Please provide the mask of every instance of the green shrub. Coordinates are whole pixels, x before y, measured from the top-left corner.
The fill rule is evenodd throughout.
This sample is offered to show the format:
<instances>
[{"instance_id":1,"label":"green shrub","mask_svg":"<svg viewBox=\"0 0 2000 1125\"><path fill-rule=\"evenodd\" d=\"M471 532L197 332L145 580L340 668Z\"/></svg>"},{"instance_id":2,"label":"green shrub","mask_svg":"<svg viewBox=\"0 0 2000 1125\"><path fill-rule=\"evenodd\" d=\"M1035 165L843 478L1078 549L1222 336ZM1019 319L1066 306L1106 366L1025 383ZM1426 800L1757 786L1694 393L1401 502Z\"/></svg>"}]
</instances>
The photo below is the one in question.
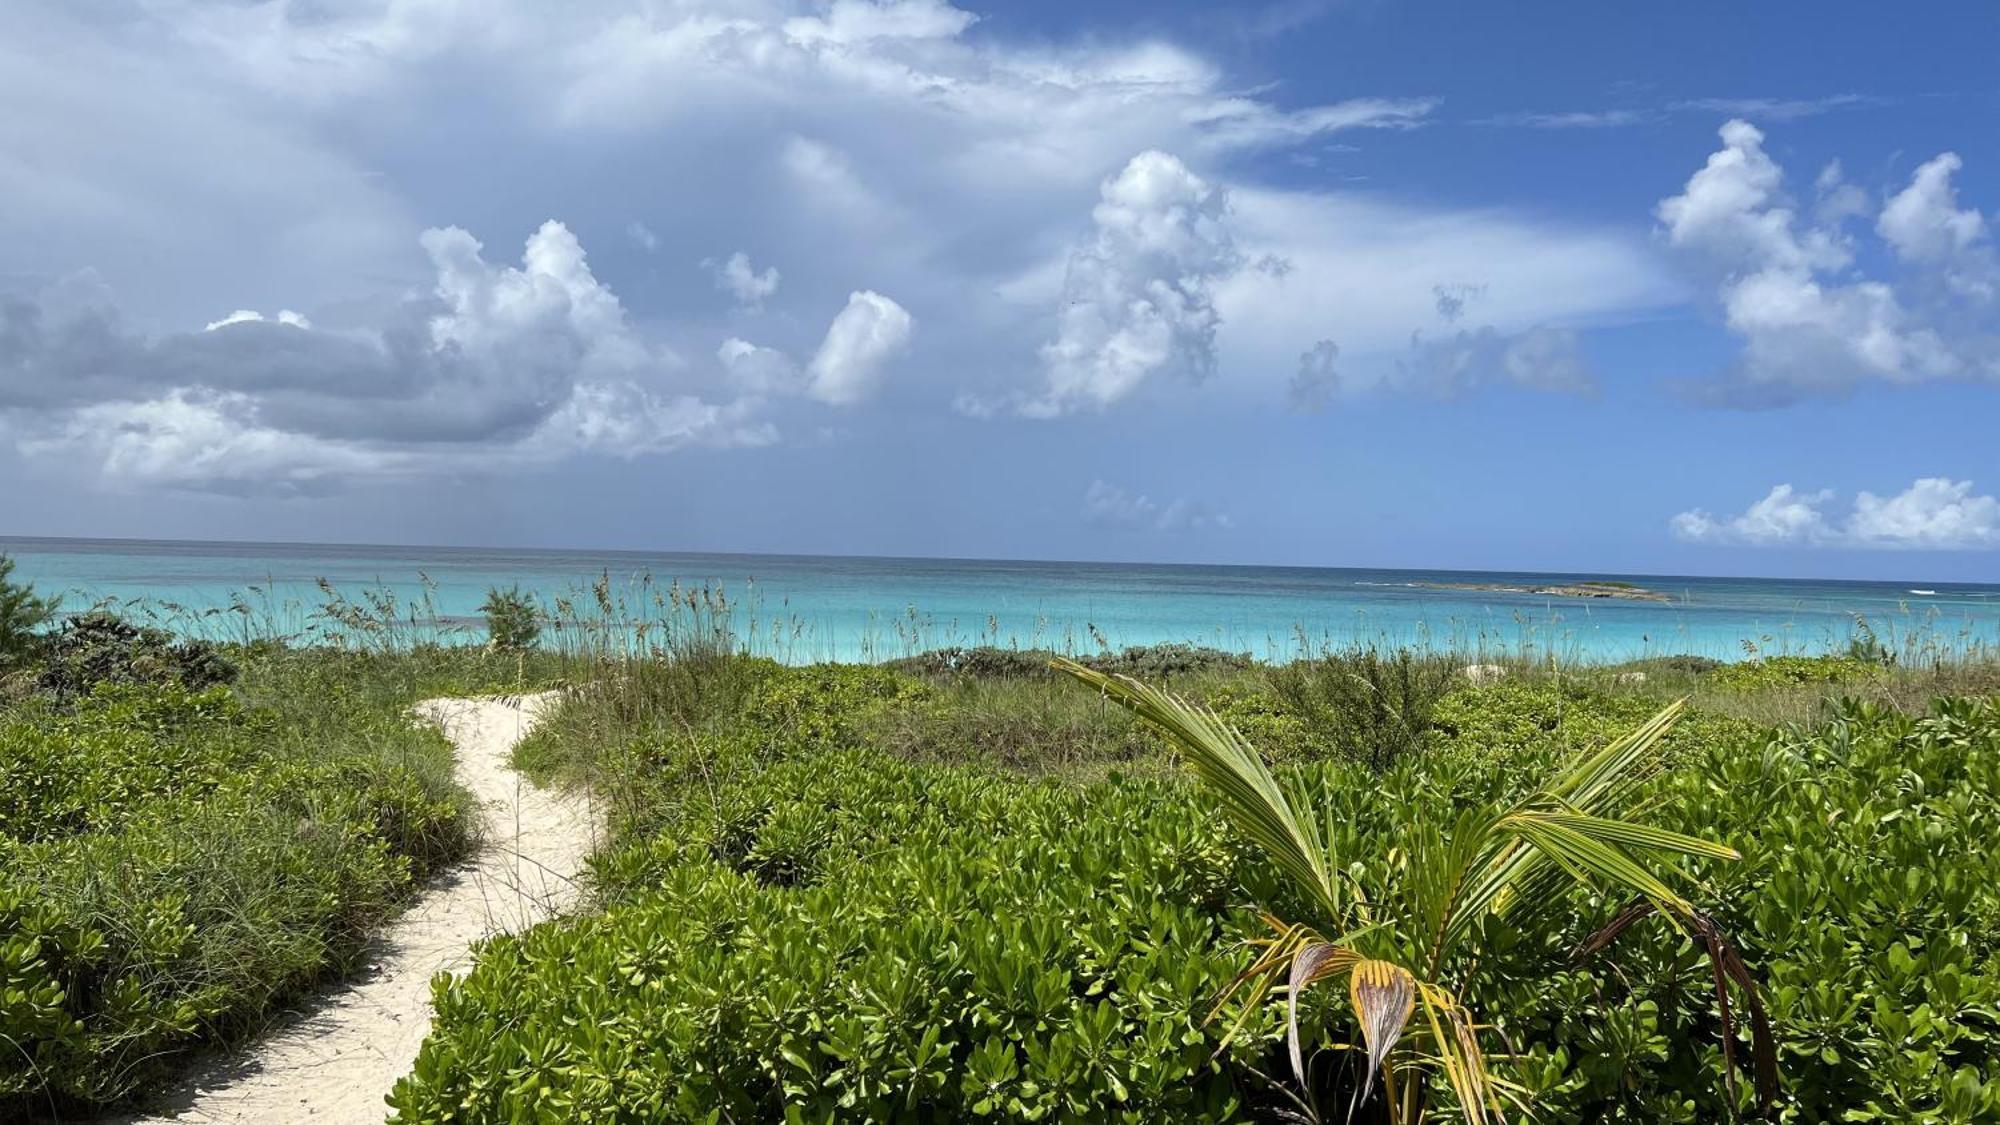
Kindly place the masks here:
<instances>
[{"instance_id":1,"label":"green shrub","mask_svg":"<svg viewBox=\"0 0 2000 1125\"><path fill-rule=\"evenodd\" d=\"M1267 674L1279 702L1331 751L1379 770L1424 747L1438 703L1459 680L1459 664L1450 658L1399 649L1387 655L1372 647L1306 658L1271 667Z\"/></svg>"},{"instance_id":2,"label":"green shrub","mask_svg":"<svg viewBox=\"0 0 2000 1125\"><path fill-rule=\"evenodd\" d=\"M1678 654L1644 659L1617 667L1623 669L1700 676L1713 672L1726 666L1724 661L1709 657L1689 654Z\"/></svg>"},{"instance_id":3,"label":"green shrub","mask_svg":"<svg viewBox=\"0 0 2000 1125\"><path fill-rule=\"evenodd\" d=\"M1115 653L1102 653L1078 658L1078 662L1089 668L1113 674L1130 676L1152 682L1165 682L1188 677L1243 671L1254 666L1248 653L1234 653L1203 646L1178 643L1163 643L1153 645L1128 647Z\"/></svg>"},{"instance_id":4,"label":"green shrub","mask_svg":"<svg viewBox=\"0 0 2000 1125\"><path fill-rule=\"evenodd\" d=\"M1298 910L1271 868L1203 816L1204 802L1176 775L1149 770L1086 785L970 764L911 763L882 734L964 695L876 668L765 669L739 705L694 727L666 722L619 745L602 777L642 810L593 868L603 911L494 941L468 978L439 985L439 1023L393 1101L403 1120L842 1120L1272 1120L1286 1108L1264 1076L1285 1073L1281 1006L1249 1011L1246 1035L1211 1064L1221 1025L1202 1022L1261 927L1244 903ZM1739 844L1743 862L1685 869L1763 983L1784 1065L1775 1120L1980 1122L1999 1116L2000 910L1988 847L2000 824L2000 711L1956 702L1921 720L1853 706L1826 725L1773 734L1743 721L1693 714L1671 735L1644 799L1655 824ZM1748 1110L1751 1093L1725 1083L1713 982L1699 946L1666 927L1632 929L1607 958L1575 961L1575 946L1624 904L1597 892L1549 895L1534 926L1488 926L1478 937L1485 961L1461 998L1512 1048L1492 1061L1549 1122L1712 1122ZM1524 680L1454 687L1436 706L1429 750L1377 772L1344 760L1307 760L1280 775L1325 803L1325 823L1352 886L1379 902L1407 893L1409 859L1382 842L1421 838L1464 810L1513 800L1553 762L1631 727L1658 703L1564 683ZM1313 989L1301 1004L1307 1062L1323 1078L1351 1060L1341 990ZM1225 682L1213 701L1272 740L1296 736L1301 722L1249 679ZM968 697L991 712L1045 705L1023 684Z\"/></svg>"},{"instance_id":5,"label":"green shrub","mask_svg":"<svg viewBox=\"0 0 2000 1125\"><path fill-rule=\"evenodd\" d=\"M1050 674L1049 663L1055 654L1050 650L1036 649L1026 650L993 646L977 646L936 649L886 662L885 667L910 674L943 678L991 679L1048 678Z\"/></svg>"},{"instance_id":6,"label":"green shrub","mask_svg":"<svg viewBox=\"0 0 2000 1125\"><path fill-rule=\"evenodd\" d=\"M886 662L885 666L905 673L934 677L976 679L1052 679L1051 662L1059 654L1047 649L1016 649L991 646L942 648ZM1095 669L1157 681L1243 671L1253 666L1250 655L1183 643L1160 643L1076 657L1079 662Z\"/></svg>"},{"instance_id":7,"label":"green shrub","mask_svg":"<svg viewBox=\"0 0 2000 1125\"><path fill-rule=\"evenodd\" d=\"M1878 680L1886 674L1882 663L1847 655L1811 656L1773 656L1724 666L1707 677L1712 685L1734 691L1748 692L1801 685L1866 683Z\"/></svg>"},{"instance_id":8,"label":"green shrub","mask_svg":"<svg viewBox=\"0 0 2000 1125\"><path fill-rule=\"evenodd\" d=\"M1220 1040L1201 1020L1216 987L1228 978L1233 854L1182 797L1150 784L1105 784L1086 790L904 763L864 751L830 750L769 766L673 830L609 856L598 869L606 882L632 890L601 916L553 924L490 944L470 978L439 985L437 1023L414 1069L391 1097L400 1120L994 1120L1225 1121L1246 1119L1256 1083L1211 1058Z\"/></svg>"},{"instance_id":9,"label":"green shrub","mask_svg":"<svg viewBox=\"0 0 2000 1125\"><path fill-rule=\"evenodd\" d=\"M1666 779L1662 801L1682 825L1700 824L1744 842L1745 863L1716 873L1721 914L1764 975L1788 1096L1787 1121L1979 1122L2000 1120L2000 892L1992 843L2000 834L2000 706L1964 700L1938 703L1927 717L1849 701L1822 726L1789 729L1750 753L1711 752ZM1655 978L1634 981L1659 1012L1686 1011L1688 992ZM1672 1041L1661 1084L1699 1074L1701 1054ZM1654 954L1664 965L1675 954L1669 942L1655 938Z\"/></svg>"},{"instance_id":10,"label":"green shrub","mask_svg":"<svg viewBox=\"0 0 2000 1125\"><path fill-rule=\"evenodd\" d=\"M107 612L96 611L67 617L46 642L44 667L37 686L63 703L88 695L101 684L175 685L194 691L235 681L239 669L221 655L214 645L202 640L182 640L163 630L135 625Z\"/></svg>"},{"instance_id":11,"label":"green shrub","mask_svg":"<svg viewBox=\"0 0 2000 1125\"><path fill-rule=\"evenodd\" d=\"M31 585L13 581L11 577L16 565L13 559L0 553L0 673L24 662L36 646L36 631L52 616L55 607L52 601L36 595Z\"/></svg>"},{"instance_id":12,"label":"green shrub","mask_svg":"<svg viewBox=\"0 0 2000 1125\"><path fill-rule=\"evenodd\" d=\"M480 609L484 616L489 643L493 649L504 652L520 652L534 648L541 632L540 618L532 596L516 586L505 588L490 587Z\"/></svg>"},{"instance_id":13,"label":"green shrub","mask_svg":"<svg viewBox=\"0 0 2000 1125\"><path fill-rule=\"evenodd\" d=\"M252 661L239 692L215 684L197 691L174 674L113 676L64 704L35 699L0 713L0 1036L0 1119L87 1113L164 1082L198 1048L253 1032L269 1008L357 965L371 930L401 905L424 874L465 852L471 827L441 736L410 724L403 699L369 686L322 682L313 661L288 657ZM133 664L141 670L155 653L141 636Z\"/></svg>"}]
</instances>

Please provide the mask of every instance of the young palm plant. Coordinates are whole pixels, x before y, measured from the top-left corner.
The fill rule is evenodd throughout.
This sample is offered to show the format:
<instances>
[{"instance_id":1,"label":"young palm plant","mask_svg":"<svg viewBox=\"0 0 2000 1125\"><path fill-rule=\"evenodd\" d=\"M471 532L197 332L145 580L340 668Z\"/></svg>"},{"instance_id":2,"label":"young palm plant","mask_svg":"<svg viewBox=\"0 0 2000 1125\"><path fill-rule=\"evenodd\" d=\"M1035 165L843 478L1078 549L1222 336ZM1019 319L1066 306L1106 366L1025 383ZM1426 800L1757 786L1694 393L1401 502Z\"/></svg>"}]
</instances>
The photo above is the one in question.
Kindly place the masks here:
<instances>
[{"instance_id":1,"label":"young palm plant","mask_svg":"<svg viewBox=\"0 0 2000 1125\"><path fill-rule=\"evenodd\" d=\"M1143 683L1057 659L1055 665L1159 728L1180 750L1219 802L1226 819L1295 887L1310 917L1262 916L1272 935L1254 943L1259 955L1215 1004L1219 1014L1234 995L1242 1000L1239 1016L1224 1036L1225 1047L1274 993L1286 995L1290 1063L1307 1117L1315 1115L1300 1045L1298 1007L1301 995L1318 982L1344 978L1361 1037L1359 1065L1365 1068L1349 1111L1367 1104L1394 1125L1418 1125L1441 1100L1436 1080L1441 1077L1460 1116L1472 1125L1503 1119L1507 1104L1521 1105L1526 1092L1495 1075L1481 1047L1481 1026L1460 1000L1480 968L1479 933L1487 920L1518 925L1574 882L1633 897L1637 905L1705 935L1714 925L1671 886L1656 857L1675 854L1736 859L1727 847L1630 820L1639 783L1657 762L1658 745L1684 709L1678 701L1623 738L1570 762L1524 801L1464 810L1446 825L1420 830L1397 848L1398 883L1371 898L1330 851L1332 801L1315 817L1312 794L1280 783L1251 745L1210 711ZM1715 977L1749 985L1739 961ZM1609 929L1584 945L1593 952L1617 935ZM1620 931L1638 915L1627 910Z\"/></svg>"}]
</instances>

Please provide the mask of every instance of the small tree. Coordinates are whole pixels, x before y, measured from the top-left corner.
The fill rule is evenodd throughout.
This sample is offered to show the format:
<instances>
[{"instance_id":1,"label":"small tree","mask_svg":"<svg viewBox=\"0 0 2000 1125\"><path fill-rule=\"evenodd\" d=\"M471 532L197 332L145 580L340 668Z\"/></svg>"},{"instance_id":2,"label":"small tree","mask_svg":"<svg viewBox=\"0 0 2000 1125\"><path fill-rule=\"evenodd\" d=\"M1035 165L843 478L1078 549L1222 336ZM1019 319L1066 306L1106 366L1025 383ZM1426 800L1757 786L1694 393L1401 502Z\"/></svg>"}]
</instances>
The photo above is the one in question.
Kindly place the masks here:
<instances>
[{"instance_id":1,"label":"small tree","mask_svg":"<svg viewBox=\"0 0 2000 1125\"><path fill-rule=\"evenodd\" d=\"M516 585L504 589L491 587L481 608L486 620L490 646L499 651L523 651L533 647L538 639L540 628L539 616L531 595L525 593Z\"/></svg>"},{"instance_id":2,"label":"small tree","mask_svg":"<svg viewBox=\"0 0 2000 1125\"><path fill-rule=\"evenodd\" d=\"M55 602L37 595L30 584L13 582L11 578L15 565L14 559L0 553L0 669L22 662L36 644L35 631L51 617L55 610Z\"/></svg>"}]
</instances>

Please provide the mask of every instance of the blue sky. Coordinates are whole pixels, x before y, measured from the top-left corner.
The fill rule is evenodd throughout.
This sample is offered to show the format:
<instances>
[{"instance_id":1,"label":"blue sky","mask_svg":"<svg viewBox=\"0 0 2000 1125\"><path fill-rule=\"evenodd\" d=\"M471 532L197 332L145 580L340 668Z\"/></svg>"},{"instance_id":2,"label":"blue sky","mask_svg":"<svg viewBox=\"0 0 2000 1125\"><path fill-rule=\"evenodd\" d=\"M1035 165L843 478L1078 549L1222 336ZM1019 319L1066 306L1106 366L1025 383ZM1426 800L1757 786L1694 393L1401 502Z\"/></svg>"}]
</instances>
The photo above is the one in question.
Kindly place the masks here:
<instances>
[{"instance_id":1,"label":"blue sky","mask_svg":"<svg viewBox=\"0 0 2000 1125\"><path fill-rule=\"evenodd\" d=\"M1988 5L1449 5L1406 2L950 6L942 0L704 3L496 0L26 4L0 52L0 359L0 533L1972 579L2000 575L2000 128L2000 10Z\"/></svg>"}]
</instances>

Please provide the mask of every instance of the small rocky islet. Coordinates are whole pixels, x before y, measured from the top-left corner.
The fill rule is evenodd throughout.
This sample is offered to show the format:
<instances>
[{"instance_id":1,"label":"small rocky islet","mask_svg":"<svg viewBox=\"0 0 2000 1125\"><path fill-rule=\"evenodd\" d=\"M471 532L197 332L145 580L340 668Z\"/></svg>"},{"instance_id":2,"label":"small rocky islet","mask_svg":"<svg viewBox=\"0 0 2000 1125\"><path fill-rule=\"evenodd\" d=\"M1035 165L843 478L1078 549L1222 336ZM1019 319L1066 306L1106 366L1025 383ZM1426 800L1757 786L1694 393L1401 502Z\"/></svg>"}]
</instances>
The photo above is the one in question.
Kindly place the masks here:
<instances>
[{"instance_id":1,"label":"small rocky islet","mask_svg":"<svg viewBox=\"0 0 2000 1125\"><path fill-rule=\"evenodd\" d=\"M1427 589L1493 592L1540 596L1667 602L1672 600L1669 594L1622 582L1596 581L1537 585L1523 585L1503 583L1478 583L1420 582L1412 584Z\"/></svg>"}]
</instances>

